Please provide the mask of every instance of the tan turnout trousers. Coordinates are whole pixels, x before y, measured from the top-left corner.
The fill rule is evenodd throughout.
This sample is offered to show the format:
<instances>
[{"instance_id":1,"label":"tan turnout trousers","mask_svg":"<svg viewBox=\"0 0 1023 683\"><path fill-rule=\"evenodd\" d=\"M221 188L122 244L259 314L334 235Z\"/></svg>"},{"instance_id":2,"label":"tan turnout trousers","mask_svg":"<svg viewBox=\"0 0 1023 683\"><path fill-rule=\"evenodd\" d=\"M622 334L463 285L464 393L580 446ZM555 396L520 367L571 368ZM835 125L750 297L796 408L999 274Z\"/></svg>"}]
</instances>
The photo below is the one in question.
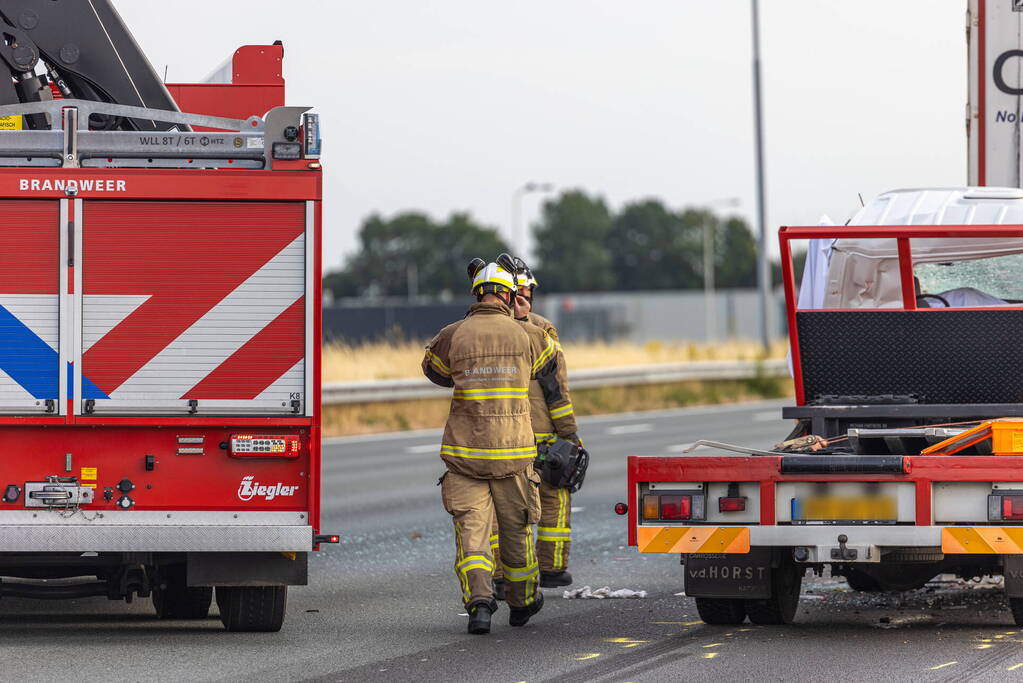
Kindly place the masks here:
<instances>
[{"instance_id":1,"label":"tan turnout trousers","mask_svg":"<svg viewBox=\"0 0 1023 683\"><path fill-rule=\"evenodd\" d=\"M539 570L545 572L560 572L567 570L571 541L570 515L571 511L571 495L568 489L554 487L541 480L539 490L541 510L538 524L536 546ZM499 524L495 515L492 521L492 529L490 539L490 551L495 558L500 558ZM498 580L504 579L499 562L495 563L493 579Z\"/></svg>"},{"instance_id":2,"label":"tan turnout trousers","mask_svg":"<svg viewBox=\"0 0 1023 683\"><path fill-rule=\"evenodd\" d=\"M456 549L455 572L462 589L463 604L467 607L476 602L493 601L492 580L496 557L506 581L506 600L510 606L519 607L535 602L539 583L539 570L535 553L532 527L540 518L539 478L531 467L524 471L498 479L479 479L448 471L442 480L442 500L445 508L454 520ZM491 550L492 525L495 518L499 524L500 556L495 556Z\"/></svg>"}]
</instances>

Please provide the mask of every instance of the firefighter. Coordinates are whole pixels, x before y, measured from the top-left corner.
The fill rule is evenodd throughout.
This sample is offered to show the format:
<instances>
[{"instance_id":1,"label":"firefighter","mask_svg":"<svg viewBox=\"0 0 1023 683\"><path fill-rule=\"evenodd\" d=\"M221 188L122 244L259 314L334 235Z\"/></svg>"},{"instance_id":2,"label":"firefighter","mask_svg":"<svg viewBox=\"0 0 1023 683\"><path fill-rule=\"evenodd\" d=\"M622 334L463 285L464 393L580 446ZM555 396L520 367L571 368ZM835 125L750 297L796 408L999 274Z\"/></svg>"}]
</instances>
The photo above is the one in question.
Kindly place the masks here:
<instances>
[{"instance_id":1,"label":"firefighter","mask_svg":"<svg viewBox=\"0 0 1023 683\"><path fill-rule=\"evenodd\" d=\"M531 270L523 264L518 273L518 289L514 304L514 315L520 322L542 328L555 341L559 385L563 399L553 409L547 405L539 381L530 382L531 422L537 444L548 443L561 438L581 444L577 431L577 427L567 383L567 368L555 326L547 319L531 311L535 288L539 285ZM573 579L567 568L571 539L570 517L571 497L568 489L554 487L542 479L540 485L541 515L537 532L537 554L539 563L541 587L557 587L570 585ZM505 586L499 566L494 573L495 593L500 600ZM490 538L497 557L499 545L496 534Z\"/></svg>"},{"instance_id":2,"label":"firefighter","mask_svg":"<svg viewBox=\"0 0 1023 683\"><path fill-rule=\"evenodd\" d=\"M441 479L443 505L454 520L456 553L455 570L469 617L468 632L476 634L489 633L492 613L496 610L491 579L496 559L489 548L493 515L499 520L500 562L506 582L506 597L510 610L509 625L522 626L543 607L543 595L538 591L539 577L532 528L540 517L539 477L531 465L537 455L530 420L529 381L538 377L553 411L565 404L557 370L556 342L539 327L523 325L511 317L517 288L515 274L495 264L476 259L468 267L476 300L465 319L444 328L427 346L423 364L424 373L433 383L454 388L440 454L447 470Z\"/></svg>"}]
</instances>

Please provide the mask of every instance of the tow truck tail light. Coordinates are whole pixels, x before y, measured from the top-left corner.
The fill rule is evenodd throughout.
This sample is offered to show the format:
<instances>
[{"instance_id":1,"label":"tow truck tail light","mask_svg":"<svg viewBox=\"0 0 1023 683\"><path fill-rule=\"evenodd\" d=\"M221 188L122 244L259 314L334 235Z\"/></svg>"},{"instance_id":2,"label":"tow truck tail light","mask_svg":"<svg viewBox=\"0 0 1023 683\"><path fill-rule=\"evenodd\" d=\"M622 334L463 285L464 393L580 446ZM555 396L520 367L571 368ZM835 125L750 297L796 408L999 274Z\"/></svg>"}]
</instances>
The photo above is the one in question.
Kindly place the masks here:
<instances>
[{"instance_id":1,"label":"tow truck tail light","mask_svg":"<svg viewBox=\"0 0 1023 683\"><path fill-rule=\"evenodd\" d=\"M1023 495L1008 495L1002 497L1002 519L1016 521L1023 520Z\"/></svg>"},{"instance_id":2,"label":"tow truck tail light","mask_svg":"<svg viewBox=\"0 0 1023 683\"><path fill-rule=\"evenodd\" d=\"M646 520L658 520L660 515L659 504L659 496L655 495L645 495L643 498L643 518Z\"/></svg>"},{"instance_id":3,"label":"tow truck tail light","mask_svg":"<svg viewBox=\"0 0 1023 683\"><path fill-rule=\"evenodd\" d=\"M988 496L988 515L989 521L1023 521L1023 491L1011 494L993 494Z\"/></svg>"},{"instance_id":4,"label":"tow truck tail light","mask_svg":"<svg viewBox=\"0 0 1023 683\"><path fill-rule=\"evenodd\" d=\"M690 519L692 515L692 500L690 496L684 495L663 495L659 497L660 499L660 518L666 520L681 520Z\"/></svg>"},{"instance_id":5,"label":"tow truck tail light","mask_svg":"<svg viewBox=\"0 0 1023 683\"><path fill-rule=\"evenodd\" d=\"M719 498L719 512L740 512L746 510L747 497L723 497Z\"/></svg>"}]
</instances>

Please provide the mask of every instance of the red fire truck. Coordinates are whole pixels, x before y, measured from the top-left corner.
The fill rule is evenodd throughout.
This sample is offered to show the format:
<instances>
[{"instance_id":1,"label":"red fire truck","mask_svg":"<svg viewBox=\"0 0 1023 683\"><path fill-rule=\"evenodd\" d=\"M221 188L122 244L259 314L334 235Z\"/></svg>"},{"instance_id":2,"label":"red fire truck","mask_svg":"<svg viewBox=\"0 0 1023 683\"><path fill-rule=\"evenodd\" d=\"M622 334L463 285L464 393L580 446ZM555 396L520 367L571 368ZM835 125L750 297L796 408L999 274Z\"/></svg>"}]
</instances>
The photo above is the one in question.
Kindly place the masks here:
<instances>
[{"instance_id":1,"label":"red fire truck","mask_svg":"<svg viewBox=\"0 0 1023 683\"><path fill-rule=\"evenodd\" d=\"M617 508L629 515L629 542L642 552L682 554L686 593L694 598L706 623L789 623L795 616L802 577L807 570L845 577L851 588L865 591L914 589L944 572L970 578L1001 574L1016 624L1023 624L1023 420L1023 364L1019 362L1023 332L1023 290L1018 275L1023 264L1023 189L984 187L894 191L869 202L846 226L781 228L780 239L796 404L781 411L794 427L773 447L700 442L700 449L678 457L629 457L627 502ZM809 242L807 263L798 288L791 258L793 241Z\"/></svg>"},{"instance_id":2,"label":"red fire truck","mask_svg":"<svg viewBox=\"0 0 1023 683\"><path fill-rule=\"evenodd\" d=\"M288 586L306 584L308 552L337 538L319 535L321 166L318 118L304 107L285 107L281 44L242 47L211 82L164 86L107 0L70 4L41 0L0 0L0 61L12 74L0 87L0 328L0 597L56 598L150 596L160 618L207 618L215 589L221 620L229 631L276 631L282 627Z\"/></svg>"}]
</instances>

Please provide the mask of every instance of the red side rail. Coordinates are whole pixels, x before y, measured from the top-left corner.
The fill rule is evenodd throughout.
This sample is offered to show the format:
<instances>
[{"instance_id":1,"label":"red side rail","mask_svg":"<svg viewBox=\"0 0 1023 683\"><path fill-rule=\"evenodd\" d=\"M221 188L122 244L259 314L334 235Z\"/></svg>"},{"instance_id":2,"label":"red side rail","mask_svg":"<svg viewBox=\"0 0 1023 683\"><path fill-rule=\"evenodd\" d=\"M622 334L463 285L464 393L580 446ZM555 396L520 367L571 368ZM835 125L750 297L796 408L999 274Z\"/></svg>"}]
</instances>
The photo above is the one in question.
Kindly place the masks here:
<instances>
[{"instance_id":1,"label":"red side rail","mask_svg":"<svg viewBox=\"0 0 1023 683\"><path fill-rule=\"evenodd\" d=\"M922 312L938 314L947 309L939 308L917 309L916 304L911 245L910 240L916 238L964 238L993 237L1016 238L1023 237L1023 225L962 225L930 226L917 225L913 226L815 226L781 227L779 231L781 261L796 399L798 405L805 405L798 337L797 310L811 310L797 308L797 290L790 241L797 240L849 238L897 240L901 288L903 304L901 309L887 308L883 310L918 310ZM1019 306L991 306L982 310L1013 309L1023 308ZM970 310L966 308L957 308L953 310Z\"/></svg>"}]
</instances>

